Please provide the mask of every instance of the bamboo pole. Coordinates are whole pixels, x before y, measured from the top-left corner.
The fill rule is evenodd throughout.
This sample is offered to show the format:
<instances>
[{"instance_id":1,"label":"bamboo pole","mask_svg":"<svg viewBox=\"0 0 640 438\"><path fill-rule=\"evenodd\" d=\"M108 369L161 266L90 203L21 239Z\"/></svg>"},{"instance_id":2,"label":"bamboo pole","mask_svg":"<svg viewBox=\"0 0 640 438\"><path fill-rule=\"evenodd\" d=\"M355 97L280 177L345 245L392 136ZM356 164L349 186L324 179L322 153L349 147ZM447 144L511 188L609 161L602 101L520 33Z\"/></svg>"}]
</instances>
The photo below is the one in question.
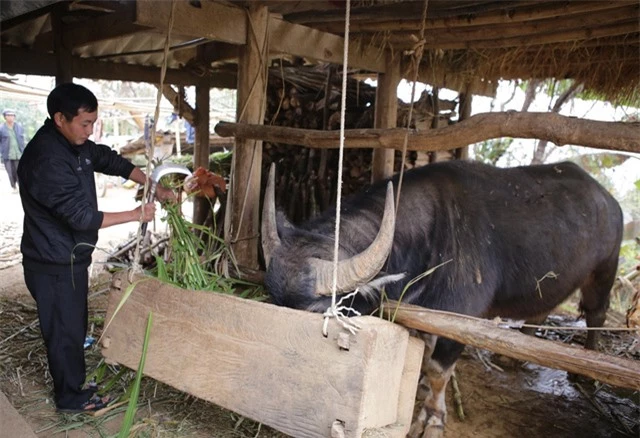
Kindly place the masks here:
<instances>
[{"instance_id":1,"label":"bamboo pole","mask_svg":"<svg viewBox=\"0 0 640 438\"><path fill-rule=\"evenodd\" d=\"M394 322L410 328L451 339L461 343L489 350L503 355L586 376L607 384L640 390L640 362L612 356L594 351L524 335L518 331L499 328L494 321L479 319L447 312L436 311L413 305L400 305L396 302L392 302L384 308L385 316L391 318L395 315Z\"/></svg>"},{"instance_id":2,"label":"bamboo pole","mask_svg":"<svg viewBox=\"0 0 640 438\"><path fill-rule=\"evenodd\" d=\"M608 122L575 118L552 113L535 113L503 112L501 113L480 113L458 123L441 128L422 131L414 131L409 134L408 149L418 151L448 150L499 137L529 138L548 140L559 146L569 144L602 149L636 152L640 152L640 123ZM261 139L265 141L310 147L334 149L339 146L339 131L323 131L281 127L220 122L216 125L215 130L222 137L234 136L244 138ZM406 129L396 128L392 129L353 129L345 131L345 148L390 148L401 150Z\"/></svg>"}]
</instances>

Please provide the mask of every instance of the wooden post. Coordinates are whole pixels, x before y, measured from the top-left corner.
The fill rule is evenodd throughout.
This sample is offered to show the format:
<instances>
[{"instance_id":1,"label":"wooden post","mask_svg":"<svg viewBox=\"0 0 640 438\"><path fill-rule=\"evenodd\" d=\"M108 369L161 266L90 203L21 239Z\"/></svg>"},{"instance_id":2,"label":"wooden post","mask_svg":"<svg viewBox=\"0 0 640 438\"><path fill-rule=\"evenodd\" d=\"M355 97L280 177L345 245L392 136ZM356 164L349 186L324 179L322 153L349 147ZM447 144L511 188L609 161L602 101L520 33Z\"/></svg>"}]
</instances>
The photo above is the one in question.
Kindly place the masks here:
<instances>
[{"instance_id":1,"label":"wooden post","mask_svg":"<svg viewBox=\"0 0 640 438\"><path fill-rule=\"evenodd\" d=\"M468 119L471 115L473 95L468 84L465 86L465 90L459 93L459 117L458 122ZM469 145L463 146L455 150L455 158L465 160L469 158Z\"/></svg>"},{"instance_id":2,"label":"wooden post","mask_svg":"<svg viewBox=\"0 0 640 438\"><path fill-rule=\"evenodd\" d=\"M252 140L244 138L236 138L227 208L230 216L230 222L225 230L225 240L230 243L234 255L239 265L254 269L258 268L259 220L259 210L262 155L262 140ZM267 32L269 16L268 7L251 3L248 11L247 42L241 47L238 65L237 108L237 120L241 123L263 125L266 101L265 92L267 73Z\"/></svg>"},{"instance_id":3,"label":"wooden post","mask_svg":"<svg viewBox=\"0 0 640 438\"><path fill-rule=\"evenodd\" d=\"M71 49L66 46L64 38L64 26L61 20L62 7L66 11L67 5L63 4L51 14L53 32L54 34L54 50L56 58L56 85L73 81L73 75L71 69L72 62L71 61L72 56Z\"/></svg>"},{"instance_id":4,"label":"wooden post","mask_svg":"<svg viewBox=\"0 0 640 438\"><path fill-rule=\"evenodd\" d=\"M374 127L379 129L390 128L395 128L397 124L397 111L398 107L397 88L400 81L400 63L398 59L394 59L390 53L386 54L386 73L382 73L378 74L378 82L376 91L375 116ZM374 182L388 178L393 175L394 167L394 158L395 150L391 149L374 149L372 160L372 182Z\"/></svg>"},{"instance_id":5,"label":"wooden post","mask_svg":"<svg viewBox=\"0 0 640 438\"><path fill-rule=\"evenodd\" d=\"M209 169L209 140L210 136L209 129L209 111L210 103L209 99L210 87L207 79L202 79L196 86L195 128L194 161L194 170L201 166L206 169ZM205 221L211 207L207 199L203 197L194 197L193 223L202 225ZM198 58L202 57L202 52L203 46L198 46Z\"/></svg>"}]
</instances>

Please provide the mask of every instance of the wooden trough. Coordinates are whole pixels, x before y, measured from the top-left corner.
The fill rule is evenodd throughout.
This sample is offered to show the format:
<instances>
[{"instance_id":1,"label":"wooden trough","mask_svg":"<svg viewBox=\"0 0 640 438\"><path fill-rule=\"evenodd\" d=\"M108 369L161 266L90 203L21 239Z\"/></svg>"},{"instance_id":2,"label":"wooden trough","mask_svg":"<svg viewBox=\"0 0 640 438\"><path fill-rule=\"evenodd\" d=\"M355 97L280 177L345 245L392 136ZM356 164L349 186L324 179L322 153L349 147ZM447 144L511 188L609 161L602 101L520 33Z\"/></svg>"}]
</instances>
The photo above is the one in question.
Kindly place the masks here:
<instances>
[{"instance_id":1,"label":"wooden trough","mask_svg":"<svg viewBox=\"0 0 640 438\"><path fill-rule=\"evenodd\" d=\"M330 321L326 339L322 334L323 316L215 293L184 290L150 278L138 283L129 297L110 323L102 337L102 353L108 363L118 363L137 370L142 350L147 317L152 311L153 319L144 374L178 389L296 437L360 436L405 437L410 426L424 345L404 328L375 317L360 317L355 319L362 328L353 336L334 320ZM113 276L106 319L110 321L129 283L127 273L123 272Z\"/></svg>"}]
</instances>

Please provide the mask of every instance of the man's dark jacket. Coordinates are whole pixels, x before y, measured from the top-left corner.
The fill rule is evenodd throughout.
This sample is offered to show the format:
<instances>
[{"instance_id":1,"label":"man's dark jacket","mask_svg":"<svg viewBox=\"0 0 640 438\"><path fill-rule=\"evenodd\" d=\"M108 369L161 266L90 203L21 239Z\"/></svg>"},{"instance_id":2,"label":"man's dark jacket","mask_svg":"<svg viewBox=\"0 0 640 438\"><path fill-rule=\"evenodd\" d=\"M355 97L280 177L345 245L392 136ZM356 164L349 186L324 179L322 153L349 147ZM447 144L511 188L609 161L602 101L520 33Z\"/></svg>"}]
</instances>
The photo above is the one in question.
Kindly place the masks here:
<instances>
[{"instance_id":1,"label":"man's dark jacket","mask_svg":"<svg viewBox=\"0 0 640 438\"><path fill-rule=\"evenodd\" d=\"M27 145L18 166L18 176L20 183L20 192L24 213L24 226L21 247L24 268L51 274L69 272L71 264L79 269L87 267L91 262L91 256L98 238L98 232L103 220L103 213L98 210L94 176L94 171L128 178L135 166L107 146L88 141L79 146L72 145L57 130L52 120L48 118L44 125Z\"/></svg>"}]
</instances>

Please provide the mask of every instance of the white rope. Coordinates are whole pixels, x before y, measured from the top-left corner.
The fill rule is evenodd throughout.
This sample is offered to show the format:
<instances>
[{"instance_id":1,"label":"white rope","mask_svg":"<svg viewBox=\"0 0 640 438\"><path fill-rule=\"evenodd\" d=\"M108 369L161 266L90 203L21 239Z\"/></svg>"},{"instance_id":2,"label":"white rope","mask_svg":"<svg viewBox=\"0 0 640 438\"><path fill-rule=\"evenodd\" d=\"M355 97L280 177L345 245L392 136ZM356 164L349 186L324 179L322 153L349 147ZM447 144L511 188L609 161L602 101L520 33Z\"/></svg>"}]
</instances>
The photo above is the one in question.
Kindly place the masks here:
<instances>
[{"instance_id":1,"label":"white rope","mask_svg":"<svg viewBox=\"0 0 640 438\"><path fill-rule=\"evenodd\" d=\"M354 308L342 305L343 301L354 297L359 291L356 289L355 291L342 297L335 307L333 306L327 309L324 314L323 333L325 337L328 335L328 322L329 318L334 318L346 329L354 335L361 327L347 317L342 312L345 310L361 317L361 313Z\"/></svg>"},{"instance_id":2,"label":"white rope","mask_svg":"<svg viewBox=\"0 0 640 438\"><path fill-rule=\"evenodd\" d=\"M344 41L343 52L343 63L340 120L340 134L338 168L337 179L336 213L334 249L333 266L332 295L331 306L324 314L325 318L323 326L323 336L328 336L327 332L328 318L333 317L347 329L353 333L358 329L357 325L348 322L342 311L347 309L359 315L354 309L336 305L339 245L342 180L344 148L347 83L348 56L349 44L350 1L350 0L346 0L345 23ZM357 290L341 299L340 304L347 296L353 296L358 292Z\"/></svg>"},{"instance_id":3,"label":"white rope","mask_svg":"<svg viewBox=\"0 0 640 438\"><path fill-rule=\"evenodd\" d=\"M426 21L429 0L424 0L422 15L422 22L420 32L420 38L413 51L413 58L414 76L411 91L411 100L409 112L406 125L406 129L403 143L401 163L397 189L395 200L396 204L395 213L397 217L399 208L401 191L403 182L404 173L408 144L408 139L411 128L415 99L416 84L418 79L419 69L424 52ZM439 117L436 113L433 117Z\"/></svg>"}]
</instances>

